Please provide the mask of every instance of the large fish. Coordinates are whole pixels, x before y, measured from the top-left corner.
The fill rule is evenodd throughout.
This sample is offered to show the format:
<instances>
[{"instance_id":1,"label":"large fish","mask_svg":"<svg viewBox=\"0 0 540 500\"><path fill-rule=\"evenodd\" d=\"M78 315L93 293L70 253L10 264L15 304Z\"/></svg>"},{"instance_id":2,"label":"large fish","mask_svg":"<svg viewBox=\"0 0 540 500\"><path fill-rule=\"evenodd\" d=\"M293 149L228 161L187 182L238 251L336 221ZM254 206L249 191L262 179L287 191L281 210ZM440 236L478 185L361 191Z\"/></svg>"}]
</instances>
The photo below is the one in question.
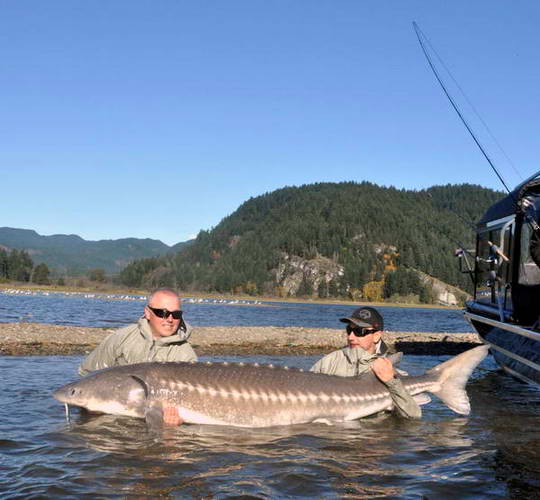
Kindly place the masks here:
<instances>
[{"instance_id":1,"label":"large fish","mask_svg":"<svg viewBox=\"0 0 540 500\"><path fill-rule=\"evenodd\" d=\"M187 423L227 425L245 427L262 427L323 421L346 421L360 418L393 407L388 389L371 372L358 377L345 378L268 365L225 363L160 363L152 362L109 368L96 372L56 390L53 395L58 401L95 412L144 418L151 422L160 421L163 406L176 406L182 419ZM432 368L422 375L401 377L405 387L412 396L428 392L435 394L450 408L460 414L469 414L470 406L465 386L471 373L487 354L488 346L481 346L465 352Z\"/></svg>"}]
</instances>

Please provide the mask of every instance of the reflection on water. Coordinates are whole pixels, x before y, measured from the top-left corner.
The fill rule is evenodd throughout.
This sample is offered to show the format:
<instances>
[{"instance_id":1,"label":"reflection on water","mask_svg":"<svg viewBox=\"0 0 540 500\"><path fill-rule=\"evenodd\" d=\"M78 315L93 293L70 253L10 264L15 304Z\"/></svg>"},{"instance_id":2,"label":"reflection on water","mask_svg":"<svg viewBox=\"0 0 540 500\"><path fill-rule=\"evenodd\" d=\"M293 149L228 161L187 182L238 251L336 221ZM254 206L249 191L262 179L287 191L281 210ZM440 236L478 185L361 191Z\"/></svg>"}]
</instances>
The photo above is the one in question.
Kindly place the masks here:
<instances>
[{"instance_id":1,"label":"reflection on water","mask_svg":"<svg viewBox=\"0 0 540 500\"><path fill-rule=\"evenodd\" d=\"M317 424L255 429L243 429L214 426L188 425L156 431L148 429L142 420L104 415L88 415L73 409L70 423L66 422L63 407L51 397L51 391L74 377L80 356L0 358L0 376L4 382L0 398L0 420L3 426L0 441L0 496L9 498L60 497L223 498L245 496L260 498L531 498L540 495L540 444L536 429L540 414L540 392L499 375L490 359L483 362L469 386L473 412L469 417L456 416L436 399L424 407L424 419L410 422L386 415L335 425ZM419 373L448 357L406 356L401 365L411 373ZM272 362L305 368L311 365L315 357L272 357ZM250 361L268 362L271 358L255 355Z\"/></svg>"}]
</instances>

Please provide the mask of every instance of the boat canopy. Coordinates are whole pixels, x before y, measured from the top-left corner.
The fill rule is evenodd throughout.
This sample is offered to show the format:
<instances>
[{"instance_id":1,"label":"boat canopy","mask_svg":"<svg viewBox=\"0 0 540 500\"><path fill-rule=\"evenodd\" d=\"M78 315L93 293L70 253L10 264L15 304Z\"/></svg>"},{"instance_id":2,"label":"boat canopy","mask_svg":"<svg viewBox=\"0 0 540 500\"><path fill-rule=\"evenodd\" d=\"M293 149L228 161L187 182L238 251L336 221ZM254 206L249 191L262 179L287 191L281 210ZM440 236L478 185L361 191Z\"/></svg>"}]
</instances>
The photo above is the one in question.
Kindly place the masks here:
<instances>
[{"instance_id":1,"label":"boat canopy","mask_svg":"<svg viewBox=\"0 0 540 500\"><path fill-rule=\"evenodd\" d=\"M478 223L478 228L481 228L491 221L502 219L516 214L517 208L517 204L525 195L530 194L540 197L540 171L533 176L515 188L513 191L498 202L492 205L485 213Z\"/></svg>"}]
</instances>

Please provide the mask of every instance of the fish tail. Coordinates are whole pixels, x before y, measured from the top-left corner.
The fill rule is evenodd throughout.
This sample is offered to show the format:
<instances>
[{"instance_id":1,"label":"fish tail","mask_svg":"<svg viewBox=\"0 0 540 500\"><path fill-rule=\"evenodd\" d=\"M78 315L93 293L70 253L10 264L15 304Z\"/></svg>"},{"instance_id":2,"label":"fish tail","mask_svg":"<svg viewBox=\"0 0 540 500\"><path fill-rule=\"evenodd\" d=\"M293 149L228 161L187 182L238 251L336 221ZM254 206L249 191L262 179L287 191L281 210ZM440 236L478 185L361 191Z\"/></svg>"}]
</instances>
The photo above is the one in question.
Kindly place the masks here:
<instances>
[{"instance_id":1,"label":"fish tail","mask_svg":"<svg viewBox=\"0 0 540 500\"><path fill-rule=\"evenodd\" d=\"M438 388L430 391L436 395L451 409L459 414L468 415L470 412L470 404L468 396L465 390L466 383L474 370L487 354L489 347L484 345L466 351L436 366L428 371L428 374L437 376Z\"/></svg>"}]
</instances>

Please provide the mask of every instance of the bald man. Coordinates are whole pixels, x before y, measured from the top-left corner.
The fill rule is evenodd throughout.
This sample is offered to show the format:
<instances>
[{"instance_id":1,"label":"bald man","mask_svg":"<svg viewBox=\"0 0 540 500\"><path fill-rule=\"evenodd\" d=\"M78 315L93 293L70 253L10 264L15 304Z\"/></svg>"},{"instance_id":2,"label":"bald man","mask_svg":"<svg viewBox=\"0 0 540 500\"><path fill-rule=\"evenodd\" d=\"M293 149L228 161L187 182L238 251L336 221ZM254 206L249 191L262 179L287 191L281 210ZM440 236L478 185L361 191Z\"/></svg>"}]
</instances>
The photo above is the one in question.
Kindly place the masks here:
<instances>
[{"instance_id":1,"label":"bald man","mask_svg":"<svg viewBox=\"0 0 540 500\"><path fill-rule=\"evenodd\" d=\"M150 294L144 310L144 315L136 323L120 329L108 336L79 366L79 374L84 376L93 371L110 367L145 362L186 362L197 361L197 356L188 341L192 328L184 321L181 306L181 300L178 296L177 292L169 288L159 288ZM176 409L167 407L164 411L164 422L171 425L180 424L181 420Z\"/></svg>"}]
</instances>

